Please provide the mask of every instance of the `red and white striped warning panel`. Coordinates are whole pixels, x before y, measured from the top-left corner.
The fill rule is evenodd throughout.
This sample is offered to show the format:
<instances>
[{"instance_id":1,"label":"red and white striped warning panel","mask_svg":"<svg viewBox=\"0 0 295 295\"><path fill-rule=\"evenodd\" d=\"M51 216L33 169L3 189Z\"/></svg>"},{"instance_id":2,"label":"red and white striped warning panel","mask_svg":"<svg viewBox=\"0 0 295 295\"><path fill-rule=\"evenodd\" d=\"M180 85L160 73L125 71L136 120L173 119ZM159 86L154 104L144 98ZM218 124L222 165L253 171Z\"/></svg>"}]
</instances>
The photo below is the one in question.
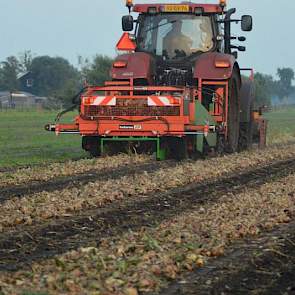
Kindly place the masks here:
<instances>
[{"instance_id":1,"label":"red and white striped warning panel","mask_svg":"<svg viewBox=\"0 0 295 295\"><path fill-rule=\"evenodd\" d=\"M84 97L83 99L83 103L86 105L103 106L115 106L116 104L116 97L114 96L95 96L97 97L91 96L93 97Z\"/></svg>"},{"instance_id":2,"label":"red and white striped warning panel","mask_svg":"<svg viewBox=\"0 0 295 295\"><path fill-rule=\"evenodd\" d=\"M167 106L179 106L180 104L180 99L176 98L172 96L151 96L147 97L147 102L148 106L156 106L160 107ZM116 106L116 102L117 100L115 96L91 96L89 97L83 97L83 103L84 105L105 106Z\"/></svg>"},{"instance_id":3,"label":"red and white striped warning panel","mask_svg":"<svg viewBox=\"0 0 295 295\"><path fill-rule=\"evenodd\" d=\"M176 106L180 105L180 100L171 96L149 96L148 99L148 106Z\"/></svg>"}]
</instances>

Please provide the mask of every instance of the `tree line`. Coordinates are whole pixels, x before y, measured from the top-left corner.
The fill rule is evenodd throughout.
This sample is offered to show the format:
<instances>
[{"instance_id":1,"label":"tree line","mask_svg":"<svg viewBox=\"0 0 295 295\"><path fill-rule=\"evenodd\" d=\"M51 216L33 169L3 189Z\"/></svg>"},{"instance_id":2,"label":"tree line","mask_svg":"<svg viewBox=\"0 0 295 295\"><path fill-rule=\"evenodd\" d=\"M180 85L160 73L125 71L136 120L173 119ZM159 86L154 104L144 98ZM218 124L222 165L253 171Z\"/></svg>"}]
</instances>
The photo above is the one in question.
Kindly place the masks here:
<instances>
[{"instance_id":1,"label":"tree line","mask_svg":"<svg viewBox=\"0 0 295 295\"><path fill-rule=\"evenodd\" d=\"M293 97L294 101L295 93L295 88L292 84L295 77L294 70L290 68L277 68L277 75L278 79L276 79L271 75L264 74L260 73L256 73L254 77L256 92L256 104L261 105L271 106L273 100L276 98L276 101L287 102L289 98Z\"/></svg>"},{"instance_id":2,"label":"tree line","mask_svg":"<svg viewBox=\"0 0 295 295\"><path fill-rule=\"evenodd\" d=\"M108 56L98 55L91 59L78 58L78 68L73 66L67 59L61 57L39 56L34 56L29 50L17 56L11 56L0 63L0 91L16 91L20 90L20 83L18 78L20 74L31 72L33 81L34 81L30 91L33 95L55 98L65 106L69 105L73 96L82 88L86 80L88 84L96 85L102 85L105 81L109 79L109 71L114 60ZM295 89L292 85L294 78L294 71L290 68L278 68L276 80L273 76L260 73L255 73L256 97L256 104L270 106L273 97L283 100L295 94Z\"/></svg>"},{"instance_id":3,"label":"tree line","mask_svg":"<svg viewBox=\"0 0 295 295\"><path fill-rule=\"evenodd\" d=\"M79 57L78 61L79 69L75 67L66 59L61 57L39 56L34 56L29 50L18 56L11 56L0 63L0 91L20 91L21 87L20 81L18 78L20 74L31 73L31 78L33 82L32 86L29 88L29 92L35 95L51 98L59 101L65 106L71 105L71 98L82 88L86 81L92 85L102 85L105 81L109 79L109 71L113 63L113 59L107 56L99 55L90 60Z\"/></svg>"}]
</instances>

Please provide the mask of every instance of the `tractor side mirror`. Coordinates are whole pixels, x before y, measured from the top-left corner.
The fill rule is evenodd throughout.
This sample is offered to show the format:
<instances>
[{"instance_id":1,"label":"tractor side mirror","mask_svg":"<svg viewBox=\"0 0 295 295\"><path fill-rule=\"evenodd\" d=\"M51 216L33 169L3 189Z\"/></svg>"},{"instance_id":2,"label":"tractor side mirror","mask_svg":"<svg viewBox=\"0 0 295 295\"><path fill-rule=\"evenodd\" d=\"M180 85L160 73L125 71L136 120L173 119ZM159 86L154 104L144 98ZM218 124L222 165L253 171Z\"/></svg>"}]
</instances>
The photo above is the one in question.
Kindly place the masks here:
<instances>
[{"instance_id":1,"label":"tractor side mirror","mask_svg":"<svg viewBox=\"0 0 295 295\"><path fill-rule=\"evenodd\" d=\"M238 39L241 43L242 42L246 41L246 37L242 36L238 37Z\"/></svg>"},{"instance_id":2,"label":"tractor side mirror","mask_svg":"<svg viewBox=\"0 0 295 295\"><path fill-rule=\"evenodd\" d=\"M122 17L122 27L123 31L128 32L133 31L134 27L134 21L132 16L131 15L127 15Z\"/></svg>"},{"instance_id":3,"label":"tractor side mirror","mask_svg":"<svg viewBox=\"0 0 295 295\"><path fill-rule=\"evenodd\" d=\"M252 31L253 25L253 21L252 16L248 15L244 15L242 16L241 25L242 31Z\"/></svg>"}]
</instances>

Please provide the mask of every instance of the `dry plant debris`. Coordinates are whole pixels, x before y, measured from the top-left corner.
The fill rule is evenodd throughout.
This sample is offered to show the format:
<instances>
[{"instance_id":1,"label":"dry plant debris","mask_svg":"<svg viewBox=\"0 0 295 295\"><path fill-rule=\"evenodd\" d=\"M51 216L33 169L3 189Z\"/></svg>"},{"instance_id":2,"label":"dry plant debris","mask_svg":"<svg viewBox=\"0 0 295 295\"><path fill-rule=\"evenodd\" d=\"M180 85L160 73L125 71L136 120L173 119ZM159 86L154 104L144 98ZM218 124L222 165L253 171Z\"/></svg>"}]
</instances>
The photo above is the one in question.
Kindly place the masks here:
<instances>
[{"instance_id":1,"label":"dry plant debris","mask_svg":"<svg viewBox=\"0 0 295 295\"><path fill-rule=\"evenodd\" d=\"M165 191L169 189L205 180L217 178L234 171L242 171L249 168L270 163L274 160L284 159L295 155L294 145L283 148L272 148L261 151L241 153L220 158L213 158L205 161L185 162L181 163L175 167L164 169L160 169L152 173L144 173L132 176L125 176L117 179L113 179L105 181L97 181L80 187L53 191L54 192L43 192L25 196L21 198L16 197L6 201L0 205L0 209L2 213L0 217L0 232L6 228L23 224L31 225L32 223L65 216L69 216L75 212L92 208L102 207L108 203L137 196L144 197L149 193Z\"/></svg>"},{"instance_id":2,"label":"dry plant debris","mask_svg":"<svg viewBox=\"0 0 295 295\"><path fill-rule=\"evenodd\" d=\"M178 277L183 272L189 271L204 266L209 258L217 257L225 254L227 246L235 240L251 235L257 235L265 229L270 229L281 223L288 223L295 215L295 175L291 174L281 180L265 184L257 189L244 189L242 193L235 195L229 193L221 197L217 203L211 202L193 207L190 211L174 218L163 222L156 228L143 228L137 232L129 232L120 237L111 237L100 241L99 247L82 248L54 258L33 264L32 271L20 271L16 273L0 273L0 290L4 294L20 294L25 290L44 291L50 294L87 294L116 295L137 294L141 292L155 291L164 286L170 281Z\"/></svg>"},{"instance_id":3,"label":"dry plant debris","mask_svg":"<svg viewBox=\"0 0 295 295\"><path fill-rule=\"evenodd\" d=\"M285 130L284 131L280 131L279 133L268 135L268 139L267 140L269 145L278 144L282 145L283 143L287 143L294 142L295 140L295 132L291 133L289 131Z\"/></svg>"},{"instance_id":4,"label":"dry plant debris","mask_svg":"<svg viewBox=\"0 0 295 295\"><path fill-rule=\"evenodd\" d=\"M56 177L68 176L73 175L80 173L85 173L91 170L101 170L109 168L116 168L122 165L138 164L150 160L150 157L146 155L132 155L120 154L115 156L92 159L85 159L77 161L70 161L63 163L54 163L47 166L37 166L19 169L14 172L6 172L0 173L0 186L11 185L17 185L24 184L29 181L47 181Z\"/></svg>"}]
</instances>

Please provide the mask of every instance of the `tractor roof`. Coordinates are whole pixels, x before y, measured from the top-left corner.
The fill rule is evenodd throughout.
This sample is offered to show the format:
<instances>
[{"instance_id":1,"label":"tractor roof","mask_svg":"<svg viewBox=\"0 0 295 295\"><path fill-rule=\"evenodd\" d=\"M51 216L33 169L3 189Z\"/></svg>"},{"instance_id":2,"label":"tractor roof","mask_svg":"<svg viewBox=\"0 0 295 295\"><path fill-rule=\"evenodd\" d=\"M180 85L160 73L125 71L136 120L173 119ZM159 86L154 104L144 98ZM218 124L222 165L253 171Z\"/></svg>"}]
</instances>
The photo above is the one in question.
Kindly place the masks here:
<instances>
[{"instance_id":1,"label":"tractor roof","mask_svg":"<svg viewBox=\"0 0 295 295\"><path fill-rule=\"evenodd\" d=\"M183 3L175 4L170 3L172 4L167 3L163 4L153 4L155 3L147 4L138 4L134 5L133 10L135 12L144 13L148 13L152 11L153 9L153 13L168 12L172 13L175 12L183 13L184 12L189 13L193 13L197 10L195 9L201 10L205 13L211 13L218 14L222 13L222 7L218 4L201 4L189 2L181 2Z\"/></svg>"}]
</instances>

